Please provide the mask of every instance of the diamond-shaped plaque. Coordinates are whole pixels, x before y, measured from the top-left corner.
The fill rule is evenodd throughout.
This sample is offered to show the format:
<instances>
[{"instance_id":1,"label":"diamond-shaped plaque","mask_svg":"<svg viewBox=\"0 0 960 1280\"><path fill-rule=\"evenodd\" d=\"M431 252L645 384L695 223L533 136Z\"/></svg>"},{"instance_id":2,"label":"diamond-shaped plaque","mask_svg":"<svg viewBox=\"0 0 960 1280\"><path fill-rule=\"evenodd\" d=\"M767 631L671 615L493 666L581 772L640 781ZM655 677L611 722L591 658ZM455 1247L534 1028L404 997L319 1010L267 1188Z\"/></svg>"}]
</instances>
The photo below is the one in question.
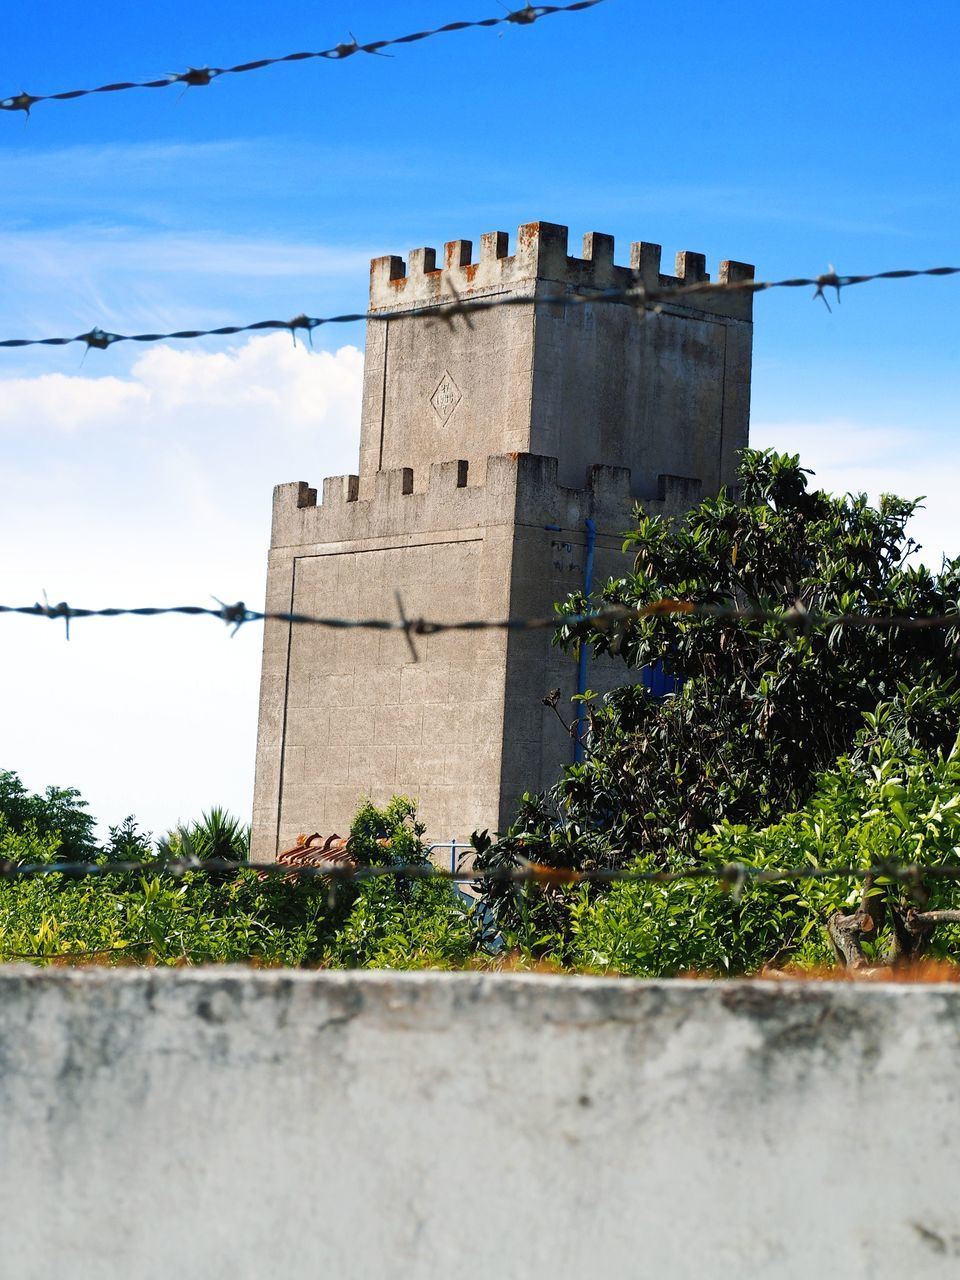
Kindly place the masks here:
<instances>
[{"instance_id":1,"label":"diamond-shaped plaque","mask_svg":"<svg viewBox=\"0 0 960 1280\"><path fill-rule=\"evenodd\" d=\"M431 397L430 402L435 411L443 423L446 424L462 398L462 394L448 371L444 373Z\"/></svg>"}]
</instances>

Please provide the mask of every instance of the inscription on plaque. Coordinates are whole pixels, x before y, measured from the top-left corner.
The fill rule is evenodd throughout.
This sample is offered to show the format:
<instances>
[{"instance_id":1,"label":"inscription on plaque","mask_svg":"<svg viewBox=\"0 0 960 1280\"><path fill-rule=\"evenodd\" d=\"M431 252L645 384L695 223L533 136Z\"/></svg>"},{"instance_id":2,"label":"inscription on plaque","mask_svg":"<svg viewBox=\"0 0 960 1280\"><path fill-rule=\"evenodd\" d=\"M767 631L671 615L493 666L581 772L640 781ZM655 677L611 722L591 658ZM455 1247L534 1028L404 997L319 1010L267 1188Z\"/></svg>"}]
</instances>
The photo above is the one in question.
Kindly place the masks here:
<instances>
[{"instance_id":1,"label":"inscription on plaque","mask_svg":"<svg viewBox=\"0 0 960 1280\"><path fill-rule=\"evenodd\" d=\"M440 380L431 397L430 402L441 421L446 424L463 396L450 374L446 371Z\"/></svg>"}]
</instances>

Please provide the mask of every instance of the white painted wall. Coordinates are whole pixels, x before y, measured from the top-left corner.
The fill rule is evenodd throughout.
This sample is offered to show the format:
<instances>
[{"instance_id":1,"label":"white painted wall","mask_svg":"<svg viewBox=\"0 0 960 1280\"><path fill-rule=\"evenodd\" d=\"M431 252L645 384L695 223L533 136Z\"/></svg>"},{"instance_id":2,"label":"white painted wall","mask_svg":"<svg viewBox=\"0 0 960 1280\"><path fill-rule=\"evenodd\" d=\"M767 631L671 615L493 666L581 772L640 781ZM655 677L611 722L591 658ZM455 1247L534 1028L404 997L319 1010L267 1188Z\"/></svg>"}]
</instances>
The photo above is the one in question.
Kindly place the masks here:
<instances>
[{"instance_id":1,"label":"white painted wall","mask_svg":"<svg viewBox=\"0 0 960 1280\"><path fill-rule=\"evenodd\" d=\"M960 1125L960 990L956 987L672 983L520 976L252 971L35 970L0 968L0 1275L14 1279L174 1280L311 1276L341 1280L500 1277L546 1280L636 1277L756 1280L786 1277L954 1277L960 1260Z\"/></svg>"}]
</instances>

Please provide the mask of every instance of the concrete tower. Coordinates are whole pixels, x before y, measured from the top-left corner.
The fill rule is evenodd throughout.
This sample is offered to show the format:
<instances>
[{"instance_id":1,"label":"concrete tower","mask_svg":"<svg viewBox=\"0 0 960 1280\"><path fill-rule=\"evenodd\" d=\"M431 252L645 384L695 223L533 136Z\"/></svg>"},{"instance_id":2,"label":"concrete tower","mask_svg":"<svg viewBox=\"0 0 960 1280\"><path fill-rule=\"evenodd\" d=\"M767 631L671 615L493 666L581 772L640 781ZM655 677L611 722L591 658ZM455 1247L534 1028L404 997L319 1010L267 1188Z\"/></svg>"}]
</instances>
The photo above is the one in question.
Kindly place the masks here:
<instances>
[{"instance_id":1,"label":"concrete tower","mask_svg":"<svg viewBox=\"0 0 960 1280\"><path fill-rule=\"evenodd\" d=\"M482 235L477 263L469 241L448 242L440 269L433 248L371 262L370 312L394 317L367 325L359 474L324 480L321 503L305 481L275 488L266 609L353 617L396 617L398 595L407 616L447 621L547 614L570 591L630 567L620 548L636 502L649 512L681 510L734 479L738 451L747 444L752 342L752 294L704 294L649 314L623 303L565 304L570 293L707 280L703 255L678 253L675 278L660 274L660 246L634 243L629 267L615 266L612 236L585 235L582 258L567 256L567 228L536 222L520 227L513 255L503 231ZM418 638L416 660L403 633L265 624L252 850L254 860L270 860L302 832L346 832L361 799L415 798L432 839L467 839L473 829L505 827L520 793L548 786L571 756L571 741L541 697L558 686L565 701L577 688L577 664L551 646L550 632L453 632ZM457 299L511 298L511 304L440 323L428 310ZM597 662L589 672L589 687L600 692L624 680L623 664ZM719 280L752 278L752 266L723 261Z\"/></svg>"}]
</instances>

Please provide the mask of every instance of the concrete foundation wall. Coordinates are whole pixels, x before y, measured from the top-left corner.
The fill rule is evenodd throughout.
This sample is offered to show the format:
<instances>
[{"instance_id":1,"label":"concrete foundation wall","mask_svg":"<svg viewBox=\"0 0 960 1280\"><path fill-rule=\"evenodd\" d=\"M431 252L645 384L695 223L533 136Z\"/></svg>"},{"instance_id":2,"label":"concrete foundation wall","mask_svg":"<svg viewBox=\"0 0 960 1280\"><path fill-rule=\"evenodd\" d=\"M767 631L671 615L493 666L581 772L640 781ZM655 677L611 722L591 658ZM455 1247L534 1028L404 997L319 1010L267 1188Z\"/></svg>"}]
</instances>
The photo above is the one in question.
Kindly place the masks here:
<instances>
[{"instance_id":1,"label":"concrete foundation wall","mask_svg":"<svg viewBox=\"0 0 960 1280\"><path fill-rule=\"evenodd\" d=\"M641 1276L721 1280L806 1280L811 1276L947 1278L960 1263L960 1138L954 1120L960 1065L960 991L957 987L670 983L518 976L200 971L27 970L0 969L0 1183L3 1274L22 1280L96 1276L99 1280L229 1280L303 1274L373 1280Z\"/></svg>"}]
</instances>

